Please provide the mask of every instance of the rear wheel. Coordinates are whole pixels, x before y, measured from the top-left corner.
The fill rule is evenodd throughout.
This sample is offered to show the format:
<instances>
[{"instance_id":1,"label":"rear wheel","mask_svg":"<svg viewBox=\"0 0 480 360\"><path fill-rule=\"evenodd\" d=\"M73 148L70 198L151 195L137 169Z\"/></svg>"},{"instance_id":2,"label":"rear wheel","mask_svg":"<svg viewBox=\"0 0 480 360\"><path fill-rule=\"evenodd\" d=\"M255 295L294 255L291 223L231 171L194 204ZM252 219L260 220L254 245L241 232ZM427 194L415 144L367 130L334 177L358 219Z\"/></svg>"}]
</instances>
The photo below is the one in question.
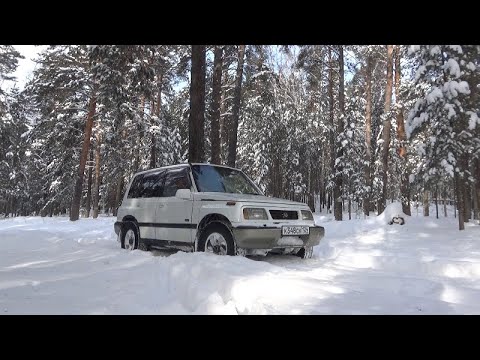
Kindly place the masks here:
<instances>
[{"instance_id":1,"label":"rear wheel","mask_svg":"<svg viewBox=\"0 0 480 360\"><path fill-rule=\"evenodd\" d=\"M121 232L121 247L124 249L129 250L133 250L138 248L139 241L139 237L138 233L137 228L133 223L130 222L125 224Z\"/></svg>"},{"instance_id":2,"label":"rear wheel","mask_svg":"<svg viewBox=\"0 0 480 360\"><path fill-rule=\"evenodd\" d=\"M235 246L232 234L223 224L219 223L212 223L205 228L201 234L198 243L197 250L203 252L207 252L219 255L235 255Z\"/></svg>"}]
</instances>

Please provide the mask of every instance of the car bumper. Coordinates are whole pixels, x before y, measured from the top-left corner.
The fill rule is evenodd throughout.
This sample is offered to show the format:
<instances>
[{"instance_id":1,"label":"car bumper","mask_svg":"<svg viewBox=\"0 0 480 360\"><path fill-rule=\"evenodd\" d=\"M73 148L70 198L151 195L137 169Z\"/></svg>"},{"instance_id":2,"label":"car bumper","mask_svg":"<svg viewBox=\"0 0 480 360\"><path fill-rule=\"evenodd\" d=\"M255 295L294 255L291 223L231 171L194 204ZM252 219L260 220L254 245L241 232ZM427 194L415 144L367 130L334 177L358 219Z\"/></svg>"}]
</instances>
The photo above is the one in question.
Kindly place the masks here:
<instances>
[{"instance_id":1,"label":"car bumper","mask_svg":"<svg viewBox=\"0 0 480 360\"><path fill-rule=\"evenodd\" d=\"M282 237L281 228L267 227L240 226L232 229L233 234L234 234L237 247L245 249L263 249L286 248L298 248L318 245L320 241L325 235L325 229L321 226L316 226L310 227L309 235L304 235L288 237Z\"/></svg>"}]
</instances>

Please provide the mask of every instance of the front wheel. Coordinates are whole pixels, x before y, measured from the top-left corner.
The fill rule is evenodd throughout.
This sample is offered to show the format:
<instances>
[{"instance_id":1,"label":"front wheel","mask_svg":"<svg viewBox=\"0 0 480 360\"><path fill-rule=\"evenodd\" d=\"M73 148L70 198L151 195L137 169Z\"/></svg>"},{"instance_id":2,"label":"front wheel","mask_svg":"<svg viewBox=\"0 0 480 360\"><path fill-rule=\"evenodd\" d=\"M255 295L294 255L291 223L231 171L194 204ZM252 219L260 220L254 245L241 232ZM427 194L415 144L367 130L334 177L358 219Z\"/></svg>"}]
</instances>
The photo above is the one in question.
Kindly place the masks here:
<instances>
[{"instance_id":1,"label":"front wheel","mask_svg":"<svg viewBox=\"0 0 480 360\"><path fill-rule=\"evenodd\" d=\"M129 250L133 250L138 248L139 238L137 229L134 223L126 223L123 228L121 232L121 247L124 249Z\"/></svg>"},{"instance_id":2,"label":"front wheel","mask_svg":"<svg viewBox=\"0 0 480 360\"><path fill-rule=\"evenodd\" d=\"M232 234L223 224L217 223L212 223L206 227L199 238L197 250L203 252L207 252L219 255L235 255L235 246Z\"/></svg>"},{"instance_id":3,"label":"front wheel","mask_svg":"<svg viewBox=\"0 0 480 360\"><path fill-rule=\"evenodd\" d=\"M309 247L304 247L299 250L296 255L302 258L303 259L309 259L313 257L313 247L311 246L307 246Z\"/></svg>"}]
</instances>

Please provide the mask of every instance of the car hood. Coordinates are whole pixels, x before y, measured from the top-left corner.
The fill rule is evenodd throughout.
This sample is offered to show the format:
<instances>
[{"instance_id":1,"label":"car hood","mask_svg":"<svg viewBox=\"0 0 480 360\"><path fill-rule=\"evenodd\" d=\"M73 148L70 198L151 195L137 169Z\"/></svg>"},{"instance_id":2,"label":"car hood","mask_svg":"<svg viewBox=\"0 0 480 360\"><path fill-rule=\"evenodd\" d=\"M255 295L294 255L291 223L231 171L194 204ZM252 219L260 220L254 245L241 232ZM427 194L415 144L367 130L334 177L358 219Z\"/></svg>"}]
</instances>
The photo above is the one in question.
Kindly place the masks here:
<instances>
[{"instance_id":1,"label":"car hood","mask_svg":"<svg viewBox=\"0 0 480 360\"><path fill-rule=\"evenodd\" d=\"M250 202L266 204L275 205L280 205L301 206L306 207L307 205L305 203L297 202L279 198L269 197L261 195L239 194L230 193L208 192L195 193L195 200L201 200L208 201L206 200L219 201L225 201Z\"/></svg>"}]
</instances>

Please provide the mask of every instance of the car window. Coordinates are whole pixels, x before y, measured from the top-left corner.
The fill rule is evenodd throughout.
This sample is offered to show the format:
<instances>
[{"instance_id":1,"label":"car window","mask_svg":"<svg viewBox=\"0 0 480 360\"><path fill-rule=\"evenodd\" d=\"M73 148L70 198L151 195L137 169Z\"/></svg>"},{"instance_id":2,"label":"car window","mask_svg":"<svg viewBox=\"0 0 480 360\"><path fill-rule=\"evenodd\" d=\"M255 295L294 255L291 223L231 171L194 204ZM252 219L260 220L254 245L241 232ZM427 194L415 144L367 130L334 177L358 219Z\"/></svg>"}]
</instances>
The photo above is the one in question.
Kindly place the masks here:
<instances>
[{"instance_id":1,"label":"car window","mask_svg":"<svg viewBox=\"0 0 480 360\"><path fill-rule=\"evenodd\" d=\"M197 187L200 192L220 192L227 193L250 194L260 195L261 193L256 189L251 180L246 177L243 173L235 169L221 167L209 165L193 165L192 168L193 176L196 183Z\"/></svg>"},{"instance_id":2,"label":"car window","mask_svg":"<svg viewBox=\"0 0 480 360\"><path fill-rule=\"evenodd\" d=\"M146 173L137 175L133 181L128 194L127 198L142 198L157 197L161 197L163 193L163 186L165 178L166 170L161 170L156 172L150 173Z\"/></svg>"},{"instance_id":3,"label":"car window","mask_svg":"<svg viewBox=\"0 0 480 360\"><path fill-rule=\"evenodd\" d=\"M161 170L161 171L150 173L145 174L143 178L143 188L140 197L146 198L155 197L161 197L163 192L163 186L165 178L165 170Z\"/></svg>"},{"instance_id":4,"label":"car window","mask_svg":"<svg viewBox=\"0 0 480 360\"><path fill-rule=\"evenodd\" d=\"M143 178L143 174L139 174L133 180L128 193L127 198L136 198L140 197L141 192L143 188L142 183Z\"/></svg>"},{"instance_id":5,"label":"car window","mask_svg":"<svg viewBox=\"0 0 480 360\"><path fill-rule=\"evenodd\" d=\"M169 169L166 175L164 188L163 193L163 197L171 197L175 196L177 189L191 189L191 183L188 174L187 168L182 168L180 169Z\"/></svg>"}]
</instances>

